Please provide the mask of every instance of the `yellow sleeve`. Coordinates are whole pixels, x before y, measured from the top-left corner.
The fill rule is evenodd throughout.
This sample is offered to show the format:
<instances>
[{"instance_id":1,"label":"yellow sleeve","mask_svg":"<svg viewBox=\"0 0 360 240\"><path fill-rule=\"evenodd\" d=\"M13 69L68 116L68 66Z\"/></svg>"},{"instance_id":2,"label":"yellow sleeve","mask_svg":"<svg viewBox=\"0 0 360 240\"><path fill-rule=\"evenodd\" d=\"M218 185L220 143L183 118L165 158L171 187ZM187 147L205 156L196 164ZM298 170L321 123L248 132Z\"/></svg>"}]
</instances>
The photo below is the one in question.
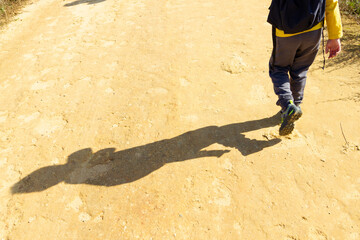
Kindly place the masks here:
<instances>
[{"instance_id":1,"label":"yellow sleeve","mask_svg":"<svg viewBox=\"0 0 360 240\"><path fill-rule=\"evenodd\" d=\"M329 39L338 39L342 37L343 36L341 19L339 5L338 0L326 0L326 9L325 13L327 28L328 26L328 31Z\"/></svg>"}]
</instances>

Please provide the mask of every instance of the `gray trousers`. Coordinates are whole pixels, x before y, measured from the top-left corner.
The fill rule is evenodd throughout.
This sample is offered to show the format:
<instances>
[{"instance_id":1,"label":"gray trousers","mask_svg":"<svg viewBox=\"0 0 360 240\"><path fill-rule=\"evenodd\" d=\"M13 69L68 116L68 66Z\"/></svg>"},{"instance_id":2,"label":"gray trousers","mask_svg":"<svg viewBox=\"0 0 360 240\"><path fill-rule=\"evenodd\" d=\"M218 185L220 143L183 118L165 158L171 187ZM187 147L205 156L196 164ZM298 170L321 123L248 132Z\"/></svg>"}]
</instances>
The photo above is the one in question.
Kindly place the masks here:
<instances>
[{"instance_id":1,"label":"gray trousers","mask_svg":"<svg viewBox=\"0 0 360 240\"><path fill-rule=\"evenodd\" d=\"M320 45L322 33L322 29L321 29L305 33L304 33L290 37L275 37L276 40L272 56L269 63L269 74L273 83L275 93L278 97L277 105L281 106L284 110L291 99L297 106L303 101L305 84L306 84L307 73L317 54Z\"/></svg>"}]
</instances>

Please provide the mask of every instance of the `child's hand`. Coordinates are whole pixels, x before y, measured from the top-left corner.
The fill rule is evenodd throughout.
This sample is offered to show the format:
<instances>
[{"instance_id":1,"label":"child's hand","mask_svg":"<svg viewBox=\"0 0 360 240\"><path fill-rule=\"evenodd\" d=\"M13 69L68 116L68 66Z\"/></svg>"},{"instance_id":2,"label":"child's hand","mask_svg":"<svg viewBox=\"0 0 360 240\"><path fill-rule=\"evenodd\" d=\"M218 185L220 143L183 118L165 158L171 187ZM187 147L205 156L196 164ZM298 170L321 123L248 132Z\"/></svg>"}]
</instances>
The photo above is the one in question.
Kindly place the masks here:
<instances>
[{"instance_id":1,"label":"child's hand","mask_svg":"<svg viewBox=\"0 0 360 240\"><path fill-rule=\"evenodd\" d=\"M341 44L340 39L330 39L327 41L326 50L326 54L330 52L329 57L329 59L335 57L340 53L341 49Z\"/></svg>"}]
</instances>

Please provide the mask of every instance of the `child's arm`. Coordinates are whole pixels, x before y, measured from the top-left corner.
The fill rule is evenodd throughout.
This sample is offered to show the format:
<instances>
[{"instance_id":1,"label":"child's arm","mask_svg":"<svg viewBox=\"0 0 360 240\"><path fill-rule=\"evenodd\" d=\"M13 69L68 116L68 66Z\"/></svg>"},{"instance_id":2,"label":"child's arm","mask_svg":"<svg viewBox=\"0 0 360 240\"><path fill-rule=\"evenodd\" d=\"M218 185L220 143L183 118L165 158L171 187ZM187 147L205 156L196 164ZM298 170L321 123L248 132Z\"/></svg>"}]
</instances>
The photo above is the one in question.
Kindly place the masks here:
<instances>
[{"instance_id":1,"label":"child's arm","mask_svg":"<svg viewBox=\"0 0 360 240\"><path fill-rule=\"evenodd\" d=\"M340 53L341 49L341 45L340 38L343 36L342 27L338 0L326 0L326 12L325 10L326 18L326 24L327 22L329 40L327 42L326 49L326 53L330 53L329 58L331 58L335 57Z\"/></svg>"}]
</instances>

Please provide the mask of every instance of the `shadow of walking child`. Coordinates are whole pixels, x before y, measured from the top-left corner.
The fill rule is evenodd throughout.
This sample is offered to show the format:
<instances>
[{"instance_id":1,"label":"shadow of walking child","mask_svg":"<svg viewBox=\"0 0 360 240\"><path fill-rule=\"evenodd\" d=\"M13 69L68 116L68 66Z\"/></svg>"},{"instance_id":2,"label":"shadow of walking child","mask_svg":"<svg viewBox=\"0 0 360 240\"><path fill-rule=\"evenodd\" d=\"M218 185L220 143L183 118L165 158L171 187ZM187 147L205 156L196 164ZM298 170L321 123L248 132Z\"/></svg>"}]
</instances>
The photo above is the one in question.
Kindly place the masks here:
<instances>
[{"instance_id":1,"label":"shadow of walking child","mask_svg":"<svg viewBox=\"0 0 360 240\"><path fill-rule=\"evenodd\" d=\"M89 148L83 149L69 155L67 163L63 165L48 166L38 169L21 180L10 189L13 194L23 193L38 192L45 190L63 181L70 184L86 184L106 186L114 186L135 181L144 177L168 163L182 161L204 157L220 157L231 150L226 149L212 150L205 150L203 149L215 143L221 144L225 147L235 148L245 156L258 152L267 147L273 146L281 141L280 139L265 140L247 139L243 133L277 125L279 118L278 114L273 117L222 126L210 126L187 132L183 134L170 139L163 140L132 148L118 151L114 148L103 149L95 153Z\"/></svg>"}]
</instances>

